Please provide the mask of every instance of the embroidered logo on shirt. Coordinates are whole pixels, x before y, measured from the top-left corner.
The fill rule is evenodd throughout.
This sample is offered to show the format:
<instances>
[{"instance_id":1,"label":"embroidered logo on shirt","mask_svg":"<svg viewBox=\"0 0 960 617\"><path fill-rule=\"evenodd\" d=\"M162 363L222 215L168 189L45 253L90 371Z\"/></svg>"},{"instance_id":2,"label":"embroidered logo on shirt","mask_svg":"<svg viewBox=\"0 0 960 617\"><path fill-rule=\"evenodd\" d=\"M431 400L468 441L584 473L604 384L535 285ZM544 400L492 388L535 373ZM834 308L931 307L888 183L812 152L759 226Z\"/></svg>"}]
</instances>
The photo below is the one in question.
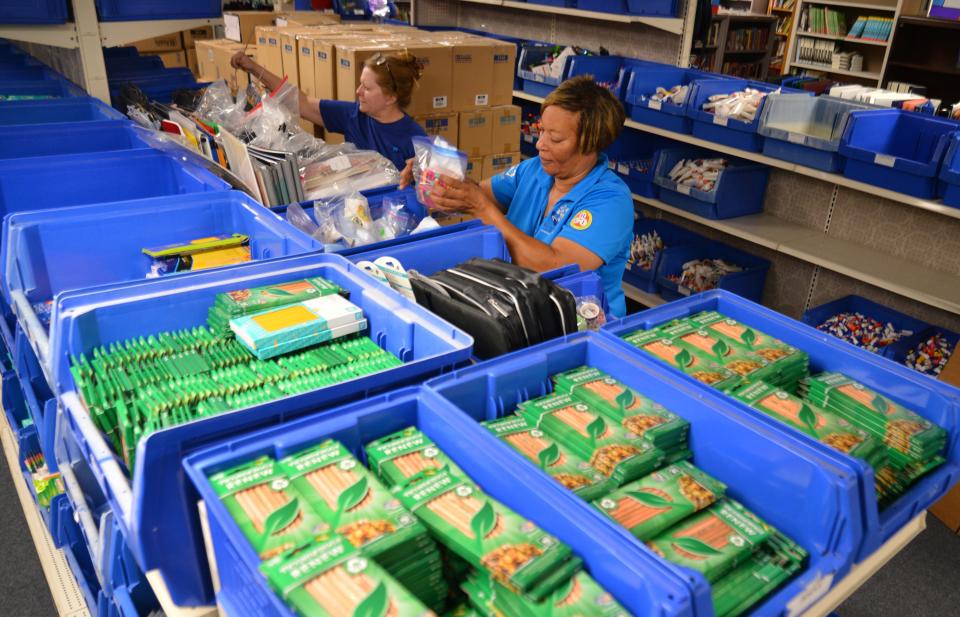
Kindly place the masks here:
<instances>
[{"instance_id":1,"label":"embroidered logo on shirt","mask_svg":"<svg viewBox=\"0 0 960 617\"><path fill-rule=\"evenodd\" d=\"M508 177L514 177L517 171L518 167L518 165L514 165L514 166L510 168L505 172L505 176Z\"/></svg>"},{"instance_id":2,"label":"embroidered logo on shirt","mask_svg":"<svg viewBox=\"0 0 960 617\"><path fill-rule=\"evenodd\" d=\"M574 229L580 231L588 229L592 223L592 215L590 211L584 210L577 213L571 220L570 226Z\"/></svg>"},{"instance_id":3,"label":"embroidered logo on shirt","mask_svg":"<svg viewBox=\"0 0 960 617\"><path fill-rule=\"evenodd\" d=\"M554 226L560 223L561 220L566 217L569 208L569 204L562 204L562 205L555 207L551 214L551 221Z\"/></svg>"}]
</instances>

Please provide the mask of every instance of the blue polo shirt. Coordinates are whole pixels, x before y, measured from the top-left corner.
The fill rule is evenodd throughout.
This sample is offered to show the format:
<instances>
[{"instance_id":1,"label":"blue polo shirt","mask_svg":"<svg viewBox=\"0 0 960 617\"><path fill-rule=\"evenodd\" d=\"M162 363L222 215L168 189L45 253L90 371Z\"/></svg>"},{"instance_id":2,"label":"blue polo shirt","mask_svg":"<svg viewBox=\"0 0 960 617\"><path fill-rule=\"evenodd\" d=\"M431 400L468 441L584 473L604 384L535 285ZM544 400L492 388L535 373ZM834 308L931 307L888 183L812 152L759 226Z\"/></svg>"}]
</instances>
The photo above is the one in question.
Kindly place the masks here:
<instances>
[{"instance_id":1,"label":"blue polo shirt","mask_svg":"<svg viewBox=\"0 0 960 617\"><path fill-rule=\"evenodd\" d=\"M619 318L626 314L626 306L622 288L622 278L632 238L634 214L632 195L625 183L608 167L606 155L601 154L595 168L566 195L556 203L546 218L544 212L554 179L543 170L539 157L533 157L492 178L492 189L497 200L507 208L507 218L523 232L547 244L552 244L555 238L562 237L577 243L598 256L603 262L598 271L612 315Z\"/></svg>"},{"instance_id":2,"label":"blue polo shirt","mask_svg":"<svg viewBox=\"0 0 960 617\"><path fill-rule=\"evenodd\" d=\"M402 119L392 123L381 123L359 110L359 103L342 101L321 100L319 106L325 128L333 132L344 134L345 140L356 145L359 149L376 151L393 162L399 171L403 169L408 159L415 155L411 139L414 136L426 136L426 131L407 114Z\"/></svg>"}]
</instances>

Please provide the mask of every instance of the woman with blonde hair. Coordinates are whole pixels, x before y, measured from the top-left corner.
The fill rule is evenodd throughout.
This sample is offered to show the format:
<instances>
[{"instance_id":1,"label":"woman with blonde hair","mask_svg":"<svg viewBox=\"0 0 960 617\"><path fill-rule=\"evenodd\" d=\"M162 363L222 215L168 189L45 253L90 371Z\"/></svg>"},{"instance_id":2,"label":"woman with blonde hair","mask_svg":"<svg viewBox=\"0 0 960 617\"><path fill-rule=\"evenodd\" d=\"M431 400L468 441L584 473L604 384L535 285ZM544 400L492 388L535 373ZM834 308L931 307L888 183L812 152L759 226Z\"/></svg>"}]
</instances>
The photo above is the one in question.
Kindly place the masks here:
<instances>
[{"instance_id":1,"label":"woman with blonde hair","mask_svg":"<svg viewBox=\"0 0 960 617\"><path fill-rule=\"evenodd\" d=\"M404 110L410 103L413 92L423 70L412 54L404 52L390 55L378 53L365 62L356 92L357 102L323 100L309 97L300 90L299 97L299 110L302 118L333 132L344 134L345 140L364 150L375 150L390 160L401 170L414 155L411 137L427 134ZM282 81L280 77L266 70L241 51L231 58L231 65L248 73L259 80L270 90L276 89Z\"/></svg>"}]
</instances>

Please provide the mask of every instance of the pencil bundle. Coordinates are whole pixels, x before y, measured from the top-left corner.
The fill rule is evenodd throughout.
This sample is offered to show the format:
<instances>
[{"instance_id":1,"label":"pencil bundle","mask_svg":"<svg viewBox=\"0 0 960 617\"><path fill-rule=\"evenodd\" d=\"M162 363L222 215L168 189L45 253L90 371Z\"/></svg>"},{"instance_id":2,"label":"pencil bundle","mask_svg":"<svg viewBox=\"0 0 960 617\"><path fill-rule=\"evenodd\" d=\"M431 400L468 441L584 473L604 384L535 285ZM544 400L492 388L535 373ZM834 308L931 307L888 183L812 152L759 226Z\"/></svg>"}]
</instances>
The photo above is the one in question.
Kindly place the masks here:
<instances>
[{"instance_id":1,"label":"pencil bundle","mask_svg":"<svg viewBox=\"0 0 960 617\"><path fill-rule=\"evenodd\" d=\"M222 332L228 329L229 320L239 317L272 309L323 296L342 293L341 289L335 284L321 277L313 277L301 280L259 287L232 291L218 294L213 305L208 312L207 324L210 329L216 332Z\"/></svg>"},{"instance_id":2,"label":"pencil bundle","mask_svg":"<svg viewBox=\"0 0 960 617\"><path fill-rule=\"evenodd\" d=\"M684 321L661 328L660 332L693 355L718 364L737 375L742 383L750 383L762 380L775 385L779 383L779 370L762 357L749 351L743 350L730 344L723 338L706 329Z\"/></svg>"},{"instance_id":3,"label":"pencil bundle","mask_svg":"<svg viewBox=\"0 0 960 617\"><path fill-rule=\"evenodd\" d=\"M615 481L618 485L648 474L660 466L665 458L664 452L653 446L650 442L627 431L622 427L568 394L553 394L521 403L518 407L518 413L526 419L528 423L540 429L585 460L596 470Z\"/></svg>"},{"instance_id":4,"label":"pencil bundle","mask_svg":"<svg viewBox=\"0 0 960 617\"><path fill-rule=\"evenodd\" d=\"M464 475L450 459L425 435L415 427L408 427L402 430L373 441L366 445L366 452L371 468L388 487L401 486L409 482L423 477L421 472L448 469L459 475Z\"/></svg>"},{"instance_id":5,"label":"pencil bundle","mask_svg":"<svg viewBox=\"0 0 960 617\"><path fill-rule=\"evenodd\" d=\"M483 423L489 431L523 455L558 482L585 500L591 501L607 494L616 487L615 483L595 470L585 461L540 430L532 426L522 416L509 416L504 418Z\"/></svg>"},{"instance_id":6,"label":"pencil bundle","mask_svg":"<svg viewBox=\"0 0 960 617\"><path fill-rule=\"evenodd\" d=\"M715 617L736 617L746 612L802 570L808 553L781 533L771 529L771 535L761 546L744 561L710 586Z\"/></svg>"},{"instance_id":7,"label":"pencil bundle","mask_svg":"<svg viewBox=\"0 0 960 617\"><path fill-rule=\"evenodd\" d=\"M737 387L741 382L740 377L732 371L711 360L692 353L689 349L676 340L665 334L659 329L653 330L643 330L627 334L622 337L628 343L705 384L722 391L728 391Z\"/></svg>"},{"instance_id":8,"label":"pencil bundle","mask_svg":"<svg viewBox=\"0 0 960 617\"><path fill-rule=\"evenodd\" d=\"M218 473L210 477L209 481L229 512L260 557L264 560L307 543L326 526L323 520L314 512L298 489L289 483L282 467L269 457L262 457L253 461Z\"/></svg>"},{"instance_id":9,"label":"pencil bundle","mask_svg":"<svg viewBox=\"0 0 960 617\"><path fill-rule=\"evenodd\" d=\"M367 558L342 536L332 534L318 538L317 542L288 551L263 563L261 569L271 586L296 613L304 617L355 617L359 616L396 617L435 617L435 613L427 608L413 595L372 560Z\"/></svg>"},{"instance_id":10,"label":"pencil bundle","mask_svg":"<svg viewBox=\"0 0 960 617\"><path fill-rule=\"evenodd\" d=\"M397 501L372 473L362 466L342 444L332 439L283 458L279 463L292 484L304 498L306 502L332 529L373 560L426 605L435 609L439 608L448 595L448 588L443 575L441 558L435 543L428 535L426 527Z\"/></svg>"},{"instance_id":11,"label":"pencil bundle","mask_svg":"<svg viewBox=\"0 0 960 617\"><path fill-rule=\"evenodd\" d=\"M472 603L480 613L516 617L582 617L588 615L592 617L629 617L629 613L586 572L580 571L564 585L542 602L534 602L524 596L514 593L492 578L478 571L463 584L462 588L468 595Z\"/></svg>"}]
</instances>

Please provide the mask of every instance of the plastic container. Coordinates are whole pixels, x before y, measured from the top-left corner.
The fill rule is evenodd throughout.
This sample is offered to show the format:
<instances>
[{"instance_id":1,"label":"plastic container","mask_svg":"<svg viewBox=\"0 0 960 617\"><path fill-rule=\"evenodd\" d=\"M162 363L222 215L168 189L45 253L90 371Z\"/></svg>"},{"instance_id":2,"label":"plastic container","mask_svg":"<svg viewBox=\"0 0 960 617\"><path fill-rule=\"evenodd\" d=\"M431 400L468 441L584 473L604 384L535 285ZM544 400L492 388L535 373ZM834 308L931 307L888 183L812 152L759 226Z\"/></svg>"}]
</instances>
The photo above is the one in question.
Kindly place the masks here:
<instances>
[{"instance_id":1,"label":"plastic container","mask_svg":"<svg viewBox=\"0 0 960 617\"><path fill-rule=\"evenodd\" d=\"M528 3L532 4L536 4L552 6L563 7L576 7L576 0L527 0Z\"/></svg>"},{"instance_id":2,"label":"plastic container","mask_svg":"<svg viewBox=\"0 0 960 617\"><path fill-rule=\"evenodd\" d=\"M25 405L37 434L38 444L50 472L56 472L58 468L54 450L57 404L54 392L49 385L40 363L22 328L18 325L15 332L14 357L14 365Z\"/></svg>"},{"instance_id":3,"label":"plastic container","mask_svg":"<svg viewBox=\"0 0 960 617\"><path fill-rule=\"evenodd\" d=\"M627 4L626 0L577 0L577 8L584 10L620 14L627 14Z\"/></svg>"},{"instance_id":4,"label":"plastic container","mask_svg":"<svg viewBox=\"0 0 960 617\"><path fill-rule=\"evenodd\" d=\"M653 181L655 175L657 162L660 150L674 145L673 141L666 138L637 131L628 131L622 132L615 142L605 152L608 157L608 163L611 167L627 185L633 194L653 198L657 196L657 188Z\"/></svg>"},{"instance_id":5,"label":"plastic container","mask_svg":"<svg viewBox=\"0 0 960 617\"><path fill-rule=\"evenodd\" d=\"M624 59L617 56L575 56L568 61L568 68L565 79L571 78L582 75L591 75L598 84L603 85L621 100L623 90L622 81L624 74L622 70Z\"/></svg>"},{"instance_id":6,"label":"plastic container","mask_svg":"<svg viewBox=\"0 0 960 617\"><path fill-rule=\"evenodd\" d=\"M720 259L741 267L741 271L728 274L720 279L717 288L725 290L756 302L761 301L766 275L771 262L717 241L712 240L665 249L662 254L656 275L659 293L665 299L670 301L691 295L691 291L668 278L670 275L678 276L682 273L684 263L697 259Z\"/></svg>"},{"instance_id":7,"label":"plastic container","mask_svg":"<svg viewBox=\"0 0 960 617\"><path fill-rule=\"evenodd\" d=\"M43 66L23 66L9 67L0 62L0 88L3 82L14 81L57 80L61 78L55 73L49 69Z\"/></svg>"},{"instance_id":8,"label":"plastic container","mask_svg":"<svg viewBox=\"0 0 960 617\"><path fill-rule=\"evenodd\" d=\"M84 289L115 283L142 281L150 275L153 259L141 252L145 248L166 246L205 237L238 233L248 236L252 261L267 260L317 251L321 246L240 191L217 191L65 208L14 213L4 218L0 257L5 273L2 280L3 295L24 327L28 339L51 386L55 383L51 370L49 337L32 306L50 300L63 291ZM183 273L172 275L179 279L197 273Z\"/></svg>"},{"instance_id":9,"label":"plastic container","mask_svg":"<svg viewBox=\"0 0 960 617\"><path fill-rule=\"evenodd\" d=\"M831 172L842 171L843 158L839 155L840 142L847 124L850 112L859 110L880 109L869 105L827 96L811 97L799 94L772 94L767 97L757 130L759 134L764 136L763 151L768 156Z\"/></svg>"},{"instance_id":10,"label":"plastic container","mask_svg":"<svg viewBox=\"0 0 960 617\"><path fill-rule=\"evenodd\" d=\"M61 548L70 570L91 615L96 615L100 591L100 587L90 554L85 545L78 526L74 519L74 509L64 495L58 495L51 503L51 509L55 509L56 527L54 534L56 544Z\"/></svg>"},{"instance_id":11,"label":"plastic container","mask_svg":"<svg viewBox=\"0 0 960 617\"><path fill-rule=\"evenodd\" d=\"M634 224L634 235L638 236L655 231L663 241L664 249L658 252L650 268L643 269L627 262L623 277L623 281L648 293L658 293L657 274L667 248L684 246L708 241L705 237L662 219L641 218L636 220Z\"/></svg>"},{"instance_id":12,"label":"plastic container","mask_svg":"<svg viewBox=\"0 0 960 617\"><path fill-rule=\"evenodd\" d=\"M596 298L599 302L604 314L609 319L613 319L609 314L609 304L605 295L602 281L596 271L585 271L559 277L554 280L556 284L568 290L578 299L590 297Z\"/></svg>"},{"instance_id":13,"label":"plastic container","mask_svg":"<svg viewBox=\"0 0 960 617\"><path fill-rule=\"evenodd\" d=\"M121 72L139 69L153 69L160 70L165 67L159 55L149 55L141 56L137 55L127 56L109 56L105 54L105 64L109 76L116 72Z\"/></svg>"},{"instance_id":14,"label":"plastic container","mask_svg":"<svg viewBox=\"0 0 960 617\"><path fill-rule=\"evenodd\" d=\"M13 159L30 157L137 149L149 147L148 134L146 130L128 122L116 120L106 120L78 123L71 123L69 127L59 124L8 126L0 126L0 159Z\"/></svg>"},{"instance_id":15,"label":"plastic container","mask_svg":"<svg viewBox=\"0 0 960 617\"><path fill-rule=\"evenodd\" d=\"M692 134L697 137L739 149L759 152L763 145L763 137L757 134L757 129L766 100L762 99L753 120L748 122L726 117L719 117L702 109L703 105L714 95L738 92L748 88L770 93L779 91L778 87L764 82L732 79L733 80L698 80L688 94L689 100L687 112L693 121ZM782 90L789 93L802 93L802 91Z\"/></svg>"},{"instance_id":16,"label":"plastic container","mask_svg":"<svg viewBox=\"0 0 960 617\"><path fill-rule=\"evenodd\" d=\"M942 164L940 174L940 195L942 196L944 204L953 207L960 208L960 132L956 132L950 137L949 145Z\"/></svg>"},{"instance_id":17,"label":"plastic container","mask_svg":"<svg viewBox=\"0 0 960 617\"><path fill-rule=\"evenodd\" d=\"M292 615L258 572L259 559L207 481L209 475L264 454L280 457L328 438L337 439L364 461L363 444L411 425L419 428L489 495L533 522L566 543L585 561L586 569L631 612L638 615L690 613L689 598L683 581L658 564L633 556L643 550L635 544L625 545L621 531L603 523L600 515L531 466L505 454L508 448L498 443L495 437L433 393L420 389L404 389L386 396L325 411L319 415L224 442L187 458L183 465L207 506L214 553L221 582L221 594L250 615Z\"/></svg>"},{"instance_id":18,"label":"plastic container","mask_svg":"<svg viewBox=\"0 0 960 617\"><path fill-rule=\"evenodd\" d=\"M852 112L839 148L846 161L843 174L849 178L891 190L922 198L933 198L937 193L937 176L951 133L960 129L960 123L927 115L896 110Z\"/></svg>"},{"instance_id":19,"label":"plastic container","mask_svg":"<svg viewBox=\"0 0 960 617\"><path fill-rule=\"evenodd\" d=\"M659 196L660 200L705 218L714 220L732 218L761 212L769 173L769 167L729 156L696 148L686 147L660 150L654 181L660 187ZM728 161L727 167L721 171L712 191L707 192L688 186L678 184L669 178L669 173L679 161L687 158L722 158Z\"/></svg>"},{"instance_id":20,"label":"plastic container","mask_svg":"<svg viewBox=\"0 0 960 617\"><path fill-rule=\"evenodd\" d=\"M125 116L118 111L105 105L98 100L90 97L76 97L67 99L5 102L0 104L0 126L39 124L61 124L61 130L68 129L62 124L80 122L110 120L126 120Z\"/></svg>"},{"instance_id":21,"label":"plastic container","mask_svg":"<svg viewBox=\"0 0 960 617\"><path fill-rule=\"evenodd\" d=\"M803 546L811 555L806 570L754 609L753 615L785 615L789 604L805 604L796 597L811 589L810 603L830 587L822 579L838 580L849 568L862 531L855 474L805 446L779 438L761 424L742 415L718 397L708 401L696 389L675 379L668 368L623 350L597 334L583 333L518 352L429 381L426 386L464 412L459 416L449 415L450 423L458 422L464 435L477 420L495 419L512 413L518 403L550 392L550 375L586 365L600 369L690 421L689 446L693 453L692 463L728 485L728 494ZM625 607L641 615L713 615L709 586L702 576L659 559L627 531L589 507L591 518L598 518L615 538L623 569L652 561L686 581L687 591L659 611L644 606L641 595ZM530 462L488 433L471 441L479 448L491 449L485 460L501 462L519 474L535 474L538 482L558 486ZM563 491L565 500L587 505L570 492ZM616 596L622 588L612 586L607 588ZM516 486L534 486L530 480ZM528 490L524 493L531 495L541 492Z\"/></svg>"},{"instance_id":22,"label":"plastic container","mask_svg":"<svg viewBox=\"0 0 960 617\"><path fill-rule=\"evenodd\" d=\"M221 16L221 2L217 0L102 0L95 0L100 21L172 20L181 19L212 18Z\"/></svg>"},{"instance_id":23,"label":"plastic container","mask_svg":"<svg viewBox=\"0 0 960 617\"><path fill-rule=\"evenodd\" d=\"M124 78L109 81L111 100L114 107L118 107L123 86L128 83L135 85L151 100L162 103L171 103L174 92L181 90L199 90L205 85L195 81L192 75L181 74L161 75L149 77L139 77L134 79Z\"/></svg>"},{"instance_id":24,"label":"plastic container","mask_svg":"<svg viewBox=\"0 0 960 617\"><path fill-rule=\"evenodd\" d=\"M25 96L31 97L57 98L83 96L84 92L66 80L58 79L8 81L0 82L0 105L4 97L13 96L21 97Z\"/></svg>"},{"instance_id":25,"label":"plastic container","mask_svg":"<svg viewBox=\"0 0 960 617\"><path fill-rule=\"evenodd\" d=\"M677 15L677 5L676 0L627 0L628 14L636 15L674 17Z\"/></svg>"},{"instance_id":26,"label":"plastic container","mask_svg":"<svg viewBox=\"0 0 960 617\"><path fill-rule=\"evenodd\" d=\"M473 341L466 333L454 328L406 298L376 282L339 255L312 254L200 273L185 278L175 277L134 284L115 285L81 292L64 292L57 297L51 335L53 371L58 386L64 421L59 433L71 433L79 450L71 459L71 466L86 466L105 495L142 571L159 570L175 604L183 606L212 604L213 598L203 560L194 496L177 468L182 456L209 443L348 400L357 400L401 385L420 382L426 377L454 367L470 358ZM320 275L345 288L369 321L368 336L405 362L404 366L307 393L219 415L153 433L138 445L136 471L132 478L94 425L79 399L69 369L69 356L89 352L96 346L140 336L203 324L217 293Z\"/></svg>"},{"instance_id":27,"label":"plastic container","mask_svg":"<svg viewBox=\"0 0 960 617\"><path fill-rule=\"evenodd\" d=\"M554 47L550 46L530 45L523 45L521 49L518 58L517 77L522 80L522 91L537 96L546 97L563 81L567 78L572 57L568 57L565 62L560 78L533 72L530 67L542 64L547 57L552 56Z\"/></svg>"},{"instance_id":28,"label":"plastic container","mask_svg":"<svg viewBox=\"0 0 960 617\"><path fill-rule=\"evenodd\" d=\"M816 328L830 318L841 313L859 313L884 323L890 323L898 330L907 330L916 335L930 327L928 323L857 295L848 295L805 311L800 319L803 323ZM885 347L879 350L880 355L887 355ZM848 345L855 346L844 341Z\"/></svg>"},{"instance_id":29,"label":"plastic container","mask_svg":"<svg viewBox=\"0 0 960 617\"><path fill-rule=\"evenodd\" d=\"M0 0L0 23L5 24L61 24L66 22L68 16L66 0Z\"/></svg>"},{"instance_id":30,"label":"plastic container","mask_svg":"<svg viewBox=\"0 0 960 617\"><path fill-rule=\"evenodd\" d=\"M912 336L904 338L884 348L883 355L898 364L904 365L909 352L917 348L918 346L937 334L939 334L945 338L948 344L948 349L954 350L960 340L960 333L934 326L931 326L923 330L917 332Z\"/></svg>"},{"instance_id":31,"label":"plastic container","mask_svg":"<svg viewBox=\"0 0 960 617\"><path fill-rule=\"evenodd\" d=\"M68 154L48 157L0 161L0 216L17 211L47 209L103 202L123 201L167 195L178 195L227 189L228 185L208 171L181 162L172 157L154 150L145 149L91 154Z\"/></svg>"},{"instance_id":32,"label":"plastic container","mask_svg":"<svg viewBox=\"0 0 960 617\"><path fill-rule=\"evenodd\" d=\"M702 311L715 310L804 351L810 356L810 372L834 371L843 373L938 424L948 432L946 463L925 476L896 501L880 512L875 498L873 470L864 461L847 456L801 433L670 368L674 374L701 390L705 399L723 399L740 410L742 414L761 421L782 438L801 443L836 462L836 467L853 469L859 478L858 491L863 517L864 535L856 553L856 562L862 561L893 536L899 529L942 497L960 478L959 416L960 394L956 388L887 361L863 350L855 349L787 317L724 291L712 291L629 316L604 328L601 334L614 338L622 348L631 348L619 336L641 329L649 329Z\"/></svg>"},{"instance_id":33,"label":"plastic container","mask_svg":"<svg viewBox=\"0 0 960 617\"><path fill-rule=\"evenodd\" d=\"M693 81L708 78L715 79L719 77L696 69L683 69L665 65L657 65L653 67L640 67L631 73L626 89L625 100L630 117L637 122L680 133L689 134L692 130L692 120L687 114L687 108L692 92L690 87L682 104L649 100L658 87L669 89L678 85L691 85Z\"/></svg>"}]
</instances>

